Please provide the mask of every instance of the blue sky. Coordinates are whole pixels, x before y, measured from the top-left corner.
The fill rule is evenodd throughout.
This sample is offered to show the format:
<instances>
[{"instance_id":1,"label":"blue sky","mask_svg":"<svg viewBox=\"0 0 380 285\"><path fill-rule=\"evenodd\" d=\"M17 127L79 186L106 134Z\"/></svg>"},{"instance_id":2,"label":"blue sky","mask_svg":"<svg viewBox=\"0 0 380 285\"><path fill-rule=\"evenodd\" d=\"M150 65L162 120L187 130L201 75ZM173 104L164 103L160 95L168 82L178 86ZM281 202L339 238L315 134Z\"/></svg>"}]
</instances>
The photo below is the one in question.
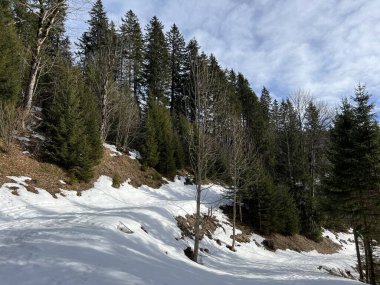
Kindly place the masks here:
<instances>
[{"instance_id":1,"label":"blue sky","mask_svg":"<svg viewBox=\"0 0 380 285\"><path fill-rule=\"evenodd\" d=\"M119 24L122 16L131 8L138 16L143 29L155 14L168 30L175 22L187 40L195 37L205 52L215 54L221 66L242 72L249 80L256 93L260 93L262 86L266 86L276 98L286 97L298 89L308 90L318 100L326 101L332 106L337 105L343 96L351 96L355 87L359 82L365 84L380 108L380 1L375 0L218 0L102 0L110 19ZM75 12L71 13L68 25L68 33L73 40L86 29L86 22L92 1L74 1Z\"/></svg>"}]
</instances>

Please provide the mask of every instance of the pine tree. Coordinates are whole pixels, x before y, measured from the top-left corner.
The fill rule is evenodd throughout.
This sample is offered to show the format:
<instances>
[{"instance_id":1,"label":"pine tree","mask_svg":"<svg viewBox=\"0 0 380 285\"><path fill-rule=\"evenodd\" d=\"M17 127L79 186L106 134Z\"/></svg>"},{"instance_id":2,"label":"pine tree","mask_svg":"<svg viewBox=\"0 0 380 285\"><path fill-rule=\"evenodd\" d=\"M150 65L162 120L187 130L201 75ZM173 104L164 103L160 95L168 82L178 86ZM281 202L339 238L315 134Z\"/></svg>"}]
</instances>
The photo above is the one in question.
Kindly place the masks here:
<instances>
[{"instance_id":1,"label":"pine tree","mask_svg":"<svg viewBox=\"0 0 380 285\"><path fill-rule=\"evenodd\" d=\"M183 98L184 96L184 78L186 55L186 50L185 41L177 26L174 23L170 30L166 36L168 44L168 50L170 57L171 82L170 95L170 109L171 113L185 114Z\"/></svg>"},{"instance_id":2,"label":"pine tree","mask_svg":"<svg viewBox=\"0 0 380 285\"><path fill-rule=\"evenodd\" d=\"M122 23L120 27L120 55L119 80L121 80L122 85L128 85L135 98L137 103L141 104L143 100L142 87L142 81L143 61L144 57L143 50L144 45L142 33L137 16L130 9L126 14L124 18L122 18Z\"/></svg>"},{"instance_id":3,"label":"pine tree","mask_svg":"<svg viewBox=\"0 0 380 285\"><path fill-rule=\"evenodd\" d=\"M101 116L101 141L106 141L109 135L112 122L112 99L118 91L116 80L117 74L117 60L118 40L114 23L108 23L108 19L101 0L97 0L90 12L89 26L88 31L83 34L79 44L82 66L88 84L96 96Z\"/></svg>"},{"instance_id":4,"label":"pine tree","mask_svg":"<svg viewBox=\"0 0 380 285\"><path fill-rule=\"evenodd\" d=\"M90 56L105 48L109 42L109 25L107 16L103 5L102 0L97 0L93 6L90 12L90 20L88 21L89 27L88 31L84 32L80 39L79 48L79 53L83 65L86 66L86 62L89 60Z\"/></svg>"},{"instance_id":5,"label":"pine tree","mask_svg":"<svg viewBox=\"0 0 380 285\"><path fill-rule=\"evenodd\" d=\"M192 71L192 66L197 59L198 61L200 49L198 42L194 39L191 39L186 47L186 52L185 69L184 74L185 72L185 80L184 85L185 91L183 101L185 108L185 115L190 122L194 122L195 116L195 108L194 104L195 100L194 99L195 95L192 88L189 88L195 80L194 75Z\"/></svg>"},{"instance_id":6,"label":"pine tree","mask_svg":"<svg viewBox=\"0 0 380 285\"><path fill-rule=\"evenodd\" d=\"M355 91L355 95L353 98L355 105L351 106L346 99L342 105L341 111L336 117L334 123L334 127L331 133L331 146L329 156L332 167L326 185L327 194L329 201L327 205L331 212L336 214L339 218L348 220L350 224L354 229L355 239L361 235L363 238L367 256L366 269L368 282L375 285L375 277L371 247L372 240L376 230L374 221L378 220L379 210L379 206L374 202L379 200L380 194L378 189L380 180L379 173L380 150L379 141L379 128L372 112L373 108L373 104L369 103L370 96L365 90L364 86L359 85ZM356 242L359 272L363 281L363 277L361 269L360 252Z\"/></svg>"},{"instance_id":7,"label":"pine tree","mask_svg":"<svg viewBox=\"0 0 380 285\"><path fill-rule=\"evenodd\" d=\"M0 101L6 100L15 102L20 99L21 91L21 71L20 73L21 63L20 59L21 53L21 44L16 33L15 24L13 20L10 4L10 1L6 0L0 2Z\"/></svg>"},{"instance_id":8,"label":"pine tree","mask_svg":"<svg viewBox=\"0 0 380 285\"><path fill-rule=\"evenodd\" d=\"M170 59L167 44L163 30L164 27L157 17L153 17L146 28L144 66L144 79L147 91L148 101L155 101L160 102L166 106L168 106L169 102L168 94L170 89L170 64L169 66Z\"/></svg>"},{"instance_id":9,"label":"pine tree","mask_svg":"<svg viewBox=\"0 0 380 285\"><path fill-rule=\"evenodd\" d=\"M353 110L355 126L353 135L355 151L354 156L356 163L355 168L356 168L354 184L357 192L358 211L366 256L366 270L367 282L374 285L376 284L372 247L372 241L374 237L374 233L379 230L375 228L380 211L378 201L380 201L380 192L379 188L380 184L380 140L380 130L373 113L374 105L369 102L370 96L366 91L364 86L359 84L356 89L353 99L355 106Z\"/></svg>"},{"instance_id":10,"label":"pine tree","mask_svg":"<svg viewBox=\"0 0 380 285\"><path fill-rule=\"evenodd\" d=\"M99 130L97 122L93 117L94 111L89 108L89 102L79 70L72 68L70 64L63 60L56 85L54 87L54 100L48 113L48 118L45 122L45 129L48 138L45 143L46 153L50 160L60 165L69 171L73 177L88 181L92 176L92 169L95 164L99 162L102 149L99 138Z\"/></svg>"},{"instance_id":11,"label":"pine tree","mask_svg":"<svg viewBox=\"0 0 380 285\"><path fill-rule=\"evenodd\" d=\"M153 102L149 104L145 126L145 141L143 149L143 155L145 163L149 166L154 167L161 173L166 175L171 178L174 177L176 169L176 145L177 147L176 137L171 121L169 111L163 106L156 102Z\"/></svg>"}]
</instances>

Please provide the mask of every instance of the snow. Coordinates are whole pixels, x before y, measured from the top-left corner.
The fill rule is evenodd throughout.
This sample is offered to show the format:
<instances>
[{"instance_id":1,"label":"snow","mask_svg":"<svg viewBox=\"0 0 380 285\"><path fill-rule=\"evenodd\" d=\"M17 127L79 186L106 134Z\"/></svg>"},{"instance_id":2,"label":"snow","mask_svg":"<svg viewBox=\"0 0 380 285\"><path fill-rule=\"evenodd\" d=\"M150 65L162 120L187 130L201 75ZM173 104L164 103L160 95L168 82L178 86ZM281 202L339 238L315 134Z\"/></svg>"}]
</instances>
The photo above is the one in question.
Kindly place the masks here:
<instances>
[{"instance_id":1,"label":"snow","mask_svg":"<svg viewBox=\"0 0 380 285\"><path fill-rule=\"evenodd\" d=\"M38 133L33 133L32 136L33 137L38 139L42 141L45 141L46 139L47 138L43 135Z\"/></svg>"},{"instance_id":2,"label":"snow","mask_svg":"<svg viewBox=\"0 0 380 285\"><path fill-rule=\"evenodd\" d=\"M137 189L125 182L119 189L112 188L112 178L101 175L91 190L82 192L82 196L77 196L75 191L62 190L63 196L59 195L57 200L40 188L38 195L25 190L29 177L11 177L13 183L5 183L0 188L0 273L2 285L57 284L65 285L82 284L94 285L157 284L209 284L267 284L360 284L358 282L333 276L317 268L322 265L328 268L338 268L352 271L355 261L354 244L348 241L344 250L339 253L331 255L323 255L315 252L299 253L289 250L272 252L258 246L253 242L246 244L238 244L237 252L233 252L206 237L201 242L201 247L209 249L209 254L201 253L202 264L196 264L185 257L183 250L188 246L192 246L193 241L189 239L179 239L180 231L176 225L175 216L195 212L194 186L184 186L184 178L170 182L159 189L153 189L143 185ZM230 237L232 230L222 212L214 207L214 214L221 222L224 229L218 228L214 237L227 244L231 243ZM208 186L204 193L205 203L202 207L202 211L207 213L208 207L220 202L223 188L219 186ZM18 196L12 195L9 189L9 185L19 185ZM120 230L120 224L134 232L128 234ZM352 239L351 235L340 234L337 239ZM261 243L262 237L254 234L251 239ZM325 234L335 238L332 233L326 232Z\"/></svg>"},{"instance_id":3,"label":"snow","mask_svg":"<svg viewBox=\"0 0 380 285\"><path fill-rule=\"evenodd\" d=\"M16 136L15 138L20 141L29 142L30 142L30 139L26 137L22 136Z\"/></svg>"},{"instance_id":4,"label":"snow","mask_svg":"<svg viewBox=\"0 0 380 285\"><path fill-rule=\"evenodd\" d=\"M111 151L111 156L120 156L123 154L119 151L118 151L115 145L111 145L111 144L104 143L103 146L106 148Z\"/></svg>"},{"instance_id":5,"label":"snow","mask_svg":"<svg viewBox=\"0 0 380 285\"><path fill-rule=\"evenodd\" d=\"M129 155L130 153L129 158L130 158L134 160L139 159L141 159L141 154L136 150L131 150L130 152L129 150Z\"/></svg>"}]
</instances>

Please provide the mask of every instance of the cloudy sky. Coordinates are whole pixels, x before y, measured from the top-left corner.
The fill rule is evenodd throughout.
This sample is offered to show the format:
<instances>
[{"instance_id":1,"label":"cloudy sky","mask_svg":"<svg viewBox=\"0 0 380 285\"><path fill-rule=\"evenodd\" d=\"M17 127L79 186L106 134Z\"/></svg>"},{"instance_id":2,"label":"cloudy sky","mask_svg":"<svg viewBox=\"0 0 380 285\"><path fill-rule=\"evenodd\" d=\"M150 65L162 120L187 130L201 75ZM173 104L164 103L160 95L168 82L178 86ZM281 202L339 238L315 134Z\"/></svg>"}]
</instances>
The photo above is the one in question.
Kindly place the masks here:
<instances>
[{"instance_id":1,"label":"cloudy sky","mask_svg":"<svg viewBox=\"0 0 380 285\"><path fill-rule=\"evenodd\" d=\"M119 24L122 16L131 8L139 18L142 27L146 26L152 16L157 15L167 30L175 22L187 40L195 37L205 52L215 54L221 66L242 72L249 80L254 90L259 93L264 84L275 97L285 97L299 89L309 90L316 99L327 101L332 105L336 105L343 96L352 96L355 85L365 83L369 92L380 108L380 1L375 0L220 0L102 0L110 19ZM85 21L91 5L83 4L70 18L68 25L68 33L73 39L86 29Z\"/></svg>"}]
</instances>

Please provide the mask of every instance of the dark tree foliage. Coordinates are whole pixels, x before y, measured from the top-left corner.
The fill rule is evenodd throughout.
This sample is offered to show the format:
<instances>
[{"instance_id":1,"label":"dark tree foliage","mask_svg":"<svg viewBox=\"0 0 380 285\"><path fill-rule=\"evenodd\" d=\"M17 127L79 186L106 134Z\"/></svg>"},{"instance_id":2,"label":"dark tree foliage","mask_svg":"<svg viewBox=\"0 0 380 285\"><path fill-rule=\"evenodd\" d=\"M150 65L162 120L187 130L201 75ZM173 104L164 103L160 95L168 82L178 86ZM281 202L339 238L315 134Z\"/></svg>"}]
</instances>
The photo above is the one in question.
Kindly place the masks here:
<instances>
[{"instance_id":1,"label":"dark tree foliage","mask_svg":"<svg viewBox=\"0 0 380 285\"><path fill-rule=\"evenodd\" d=\"M21 77L22 73L20 72L21 66L21 44L17 34L12 16L10 1L5 0L0 2L0 99L1 101L5 100L14 102L19 100L21 95Z\"/></svg>"},{"instance_id":2,"label":"dark tree foliage","mask_svg":"<svg viewBox=\"0 0 380 285\"><path fill-rule=\"evenodd\" d=\"M142 84L143 82L142 74L143 70L143 62L144 56L143 51L144 43L141 28L137 17L130 9L126 14L124 18L122 18L122 23L120 27L120 41L119 78L120 84L129 88L135 96L136 101L140 104L143 100Z\"/></svg>"},{"instance_id":3,"label":"dark tree foliage","mask_svg":"<svg viewBox=\"0 0 380 285\"><path fill-rule=\"evenodd\" d=\"M160 102L166 106L169 106L170 74L170 57L168 51L168 47L163 30L164 27L157 17L153 17L146 28L145 45L144 74L143 72L148 101L155 101Z\"/></svg>"},{"instance_id":4,"label":"dark tree foliage","mask_svg":"<svg viewBox=\"0 0 380 285\"><path fill-rule=\"evenodd\" d=\"M165 107L156 102L149 104L149 105L146 117L145 128L145 141L143 149L144 162L149 166L154 167L160 172L170 177L174 177L176 170L176 166L183 166L183 151L179 142L178 137L173 128L169 112Z\"/></svg>"},{"instance_id":5,"label":"dark tree foliage","mask_svg":"<svg viewBox=\"0 0 380 285\"><path fill-rule=\"evenodd\" d=\"M93 176L92 168L98 163L102 155L102 148L100 140L99 127L99 122L95 114L97 114L92 105L93 100L92 97L85 88L84 83L79 70L73 67L68 63L63 60L58 71L59 75L53 90L54 95L54 99L48 112L48 116L45 122L45 129L48 138L45 143L46 152L49 159L67 169L73 177L87 181Z\"/></svg>"},{"instance_id":6,"label":"dark tree foliage","mask_svg":"<svg viewBox=\"0 0 380 285\"><path fill-rule=\"evenodd\" d=\"M336 115L333 128L331 132L331 144L329 152L329 159L331 163L331 170L325 182L326 195L325 204L333 217L348 222L354 229L356 239L359 235L363 239L366 256L366 281L372 284L376 284L372 248L372 241L374 237L378 237L379 229L378 219L380 212L379 202L380 198L379 184L380 180L379 171L380 161L379 128L373 113L374 105L370 103L370 96L362 85L357 86L352 106L347 99L343 101L340 112ZM360 267L360 252L357 244L357 251L358 263ZM363 278L361 268L359 268L361 280Z\"/></svg>"},{"instance_id":7,"label":"dark tree foliage","mask_svg":"<svg viewBox=\"0 0 380 285\"><path fill-rule=\"evenodd\" d=\"M177 26L174 23L170 30L166 36L168 44L168 50L170 58L170 71L171 75L170 98L170 108L171 114L185 114L186 112L184 103L183 98L184 100L185 85L184 87L185 74L186 52L186 46L185 41Z\"/></svg>"},{"instance_id":8,"label":"dark tree foliage","mask_svg":"<svg viewBox=\"0 0 380 285\"><path fill-rule=\"evenodd\" d=\"M97 0L92 8L90 12L90 20L88 21L89 27L87 31L83 34L79 41L79 54L81 58L82 64L86 65L86 61L90 58L90 56L106 47L109 41L108 33L109 29L109 24L107 16L103 5L102 0Z\"/></svg>"}]
</instances>

